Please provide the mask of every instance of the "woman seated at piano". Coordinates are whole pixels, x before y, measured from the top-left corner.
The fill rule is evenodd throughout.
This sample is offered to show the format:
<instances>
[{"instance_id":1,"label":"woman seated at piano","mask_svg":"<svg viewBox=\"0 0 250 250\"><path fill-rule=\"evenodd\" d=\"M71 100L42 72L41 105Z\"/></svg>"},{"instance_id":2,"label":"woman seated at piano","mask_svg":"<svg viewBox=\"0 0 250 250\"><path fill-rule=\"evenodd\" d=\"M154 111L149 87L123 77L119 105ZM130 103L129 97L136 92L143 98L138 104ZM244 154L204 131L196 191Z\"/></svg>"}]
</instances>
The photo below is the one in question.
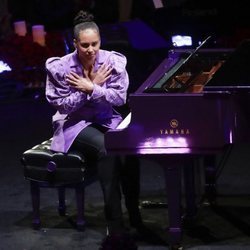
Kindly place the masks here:
<instances>
[{"instance_id":1,"label":"woman seated at piano","mask_svg":"<svg viewBox=\"0 0 250 250\"><path fill-rule=\"evenodd\" d=\"M121 114L114 110L114 106L120 106L126 103L129 78L126 69L127 58L122 54L114 51L109 51L100 49L101 41L99 29L97 25L93 20L93 16L89 13L80 11L74 20L74 42L75 51L62 57L57 57L49 58L46 62L47 77L46 86L46 99L57 111L53 117L53 125L54 133L51 148L54 151L67 153L70 150L77 150L83 153L89 166L96 166L99 180L102 188L104 199L104 212L107 223L108 235L117 234L124 235L125 231L121 202L121 192L120 187L121 181L125 197L125 201L130 217L131 225L138 228L142 226L140 212L138 207L139 197L139 171L138 160L127 157L123 166L117 157L107 155L104 142L105 133L109 129L115 129L122 120ZM133 168L133 173L129 172Z\"/></svg>"}]
</instances>

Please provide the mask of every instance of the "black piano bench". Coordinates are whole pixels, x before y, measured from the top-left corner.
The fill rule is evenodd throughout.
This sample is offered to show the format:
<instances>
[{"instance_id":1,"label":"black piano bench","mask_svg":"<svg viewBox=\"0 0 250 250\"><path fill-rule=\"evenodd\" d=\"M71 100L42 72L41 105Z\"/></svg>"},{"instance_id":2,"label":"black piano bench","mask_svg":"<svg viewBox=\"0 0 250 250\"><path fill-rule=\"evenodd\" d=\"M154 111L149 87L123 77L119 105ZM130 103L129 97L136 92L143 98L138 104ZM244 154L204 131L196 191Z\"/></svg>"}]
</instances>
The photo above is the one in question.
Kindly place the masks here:
<instances>
[{"instance_id":1,"label":"black piano bench","mask_svg":"<svg viewBox=\"0 0 250 250\"><path fill-rule=\"evenodd\" d=\"M40 213L40 188L45 187L52 188L56 188L58 192L58 199L59 203L58 208L59 215L63 216L66 214L65 193L65 188L74 188L76 194L77 212L76 227L78 231L83 231L86 223L84 217L84 195L85 187L96 180L96 173L94 168L88 168L81 153L76 152L61 153L50 151L51 138L33 147L22 154L21 161L23 168L25 179L30 181L30 188L33 213L32 225L34 229L38 230L41 226Z\"/></svg>"}]
</instances>

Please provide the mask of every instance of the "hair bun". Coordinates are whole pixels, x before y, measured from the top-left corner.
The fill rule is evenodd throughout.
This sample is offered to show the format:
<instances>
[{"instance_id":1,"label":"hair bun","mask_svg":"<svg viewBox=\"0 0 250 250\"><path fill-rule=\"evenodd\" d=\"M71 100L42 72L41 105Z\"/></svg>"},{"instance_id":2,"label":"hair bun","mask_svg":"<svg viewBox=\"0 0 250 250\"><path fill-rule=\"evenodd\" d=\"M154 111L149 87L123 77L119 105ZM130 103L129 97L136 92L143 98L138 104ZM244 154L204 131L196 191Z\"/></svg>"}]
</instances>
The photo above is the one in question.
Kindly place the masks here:
<instances>
[{"instance_id":1,"label":"hair bun","mask_svg":"<svg viewBox=\"0 0 250 250\"><path fill-rule=\"evenodd\" d=\"M94 16L86 11L81 10L81 12L80 10L76 16L75 15L74 21L74 25L76 25L80 23L86 22L90 22L94 20Z\"/></svg>"}]
</instances>

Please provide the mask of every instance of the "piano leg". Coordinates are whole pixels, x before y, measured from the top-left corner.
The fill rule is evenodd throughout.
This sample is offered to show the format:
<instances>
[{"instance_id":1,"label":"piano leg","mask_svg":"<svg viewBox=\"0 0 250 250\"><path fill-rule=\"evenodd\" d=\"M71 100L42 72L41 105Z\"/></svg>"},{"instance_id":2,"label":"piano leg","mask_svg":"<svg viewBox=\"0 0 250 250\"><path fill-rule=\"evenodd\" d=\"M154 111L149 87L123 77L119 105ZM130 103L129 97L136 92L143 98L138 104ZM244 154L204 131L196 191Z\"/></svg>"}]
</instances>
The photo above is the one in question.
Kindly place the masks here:
<instances>
[{"instance_id":1,"label":"piano leg","mask_svg":"<svg viewBox=\"0 0 250 250\"><path fill-rule=\"evenodd\" d=\"M174 165L172 166L167 166L163 168L164 170L166 184L166 188L168 201L169 229L168 234L169 232L169 244L171 249L181 249L180 243L181 241L182 236L181 207L181 165L179 166Z\"/></svg>"},{"instance_id":2,"label":"piano leg","mask_svg":"<svg viewBox=\"0 0 250 250\"><path fill-rule=\"evenodd\" d=\"M205 205L209 205L211 206L216 205L217 195L217 189L216 185L217 183L217 179L220 175L228 159L228 158L231 154L233 147L234 144L231 144L226 147L225 148L221 157L220 158L219 162L217 162L217 159L216 155L208 155L204 156L204 161L205 181L205 188L204 195L202 199L202 204Z\"/></svg>"},{"instance_id":3,"label":"piano leg","mask_svg":"<svg viewBox=\"0 0 250 250\"><path fill-rule=\"evenodd\" d=\"M195 188L195 173L194 169L195 165L195 158L194 160L187 163L183 170L184 172L184 181L185 193L186 207L184 220L186 225L193 224L194 218L196 217L197 213L196 195Z\"/></svg>"},{"instance_id":4,"label":"piano leg","mask_svg":"<svg viewBox=\"0 0 250 250\"><path fill-rule=\"evenodd\" d=\"M205 179L205 189L204 196L202 200L203 205L212 205L216 203L217 192L216 187L216 156L214 155L204 156L204 161Z\"/></svg>"}]
</instances>

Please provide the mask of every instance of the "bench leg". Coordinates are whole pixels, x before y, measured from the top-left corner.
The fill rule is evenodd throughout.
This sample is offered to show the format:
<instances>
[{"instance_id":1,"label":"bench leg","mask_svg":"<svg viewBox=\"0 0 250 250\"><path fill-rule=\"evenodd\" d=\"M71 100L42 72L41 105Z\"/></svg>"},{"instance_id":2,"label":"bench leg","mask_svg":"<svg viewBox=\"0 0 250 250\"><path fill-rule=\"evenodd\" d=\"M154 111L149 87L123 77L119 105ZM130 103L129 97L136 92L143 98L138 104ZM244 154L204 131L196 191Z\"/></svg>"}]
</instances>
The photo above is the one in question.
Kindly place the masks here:
<instances>
[{"instance_id":1,"label":"bench leg","mask_svg":"<svg viewBox=\"0 0 250 250\"><path fill-rule=\"evenodd\" d=\"M60 216L65 216L66 212L65 196L65 187L59 187L58 190L58 212Z\"/></svg>"},{"instance_id":2,"label":"bench leg","mask_svg":"<svg viewBox=\"0 0 250 250\"><path fill-rule=\"evenodd\" d=\"M83 185L80 184L75 187L76 198L77 208L77 217L76 224L77 230L82 231L84 231L86 222L85 223L84 212L84 204L85 198L84 189Z\"/></svg>"},{"instance_id":3,"label":"bench leg","mask_svg":"<svg viewBox=\"0 0 250 250\"><path fill-rule=\"evenodd\" d=\"M41 229L40 228L41 224L40 215L40 188L38 183L34 181L30 181L30 187L31 197L33 212L32 225L35 230Z\"/></svg>"}]
</instances>

